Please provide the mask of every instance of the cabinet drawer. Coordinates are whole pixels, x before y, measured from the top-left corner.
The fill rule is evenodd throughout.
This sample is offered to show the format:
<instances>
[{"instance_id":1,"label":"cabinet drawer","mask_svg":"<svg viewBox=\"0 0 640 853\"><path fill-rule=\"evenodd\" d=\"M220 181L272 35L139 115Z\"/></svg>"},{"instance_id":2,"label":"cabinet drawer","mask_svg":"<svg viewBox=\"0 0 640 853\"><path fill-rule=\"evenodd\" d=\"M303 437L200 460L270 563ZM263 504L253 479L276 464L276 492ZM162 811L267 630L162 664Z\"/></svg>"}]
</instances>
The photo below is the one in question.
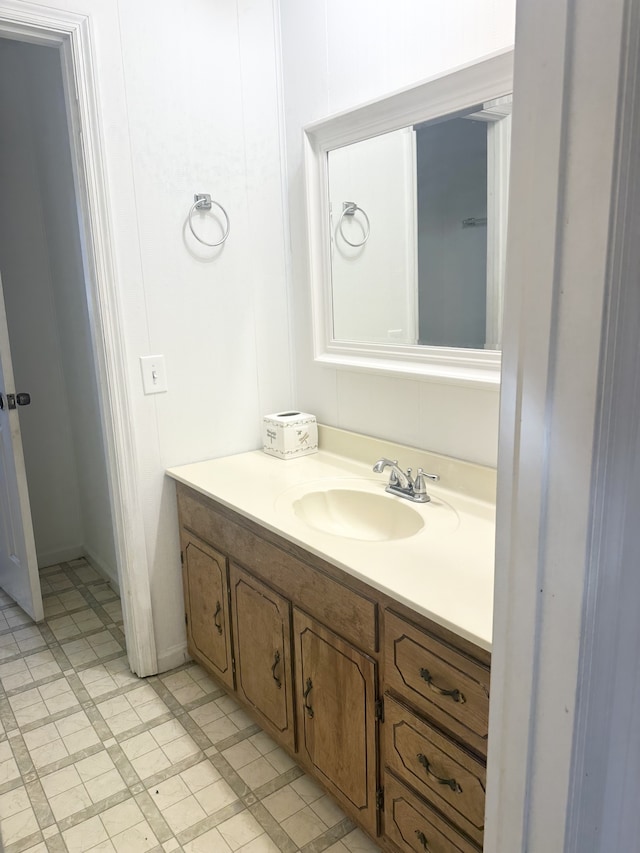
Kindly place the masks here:
<instances>
[{"instance_id":1,"label":"cabinet drawer","mask_svg":"<svg viewBox=\"0 0 640 853\"><path fill-rule=\"evenodd\" d=\"M242 524L236 523L218 511L213 503L183 486L178 485L178 503L182 525L245 567L270 586L325 623L331 625L337 633L369 652L377 652L377 605L375 601L356 592L320 569L308 565L283 549L261 537Z\"/></svg>"},{"instance_id":2,"label":"cabinet drawer","mask_svg":"<svg viewBox=\"0 0 640 853\"><path fill-rule=\"evenodd\" d=\"M386 771L384 780L385 800L384 820L385 828L385 835L403 851L415 851L415 853L479 853L480 848L468 840L390 774Z\"/></svg>"},{"instance_id":3,"label":"cabinet drawer","mask_svg":"<svg viewBox=\"0 0 640 853\"><path fill-rule=\"evenodd\" d=\"M385 616L385 685L406 698L438 723L485 755L488 732L489 692L489 670L485 667L433 636L387 610Z\"/></svg>"},{"instance_id":4,"label":"cabinet drawer","mask_svg":"<svg viewBox=\"0 0 640 853\"><path fill-rule=\"evenodd\" d=\"M483 840L486 773L484 765L391 698L386 695L384 731L385 760L387 767L424 797L431 802L450 820L458 826L476 842L481 845Z\"/></svg>"}]
</instances>

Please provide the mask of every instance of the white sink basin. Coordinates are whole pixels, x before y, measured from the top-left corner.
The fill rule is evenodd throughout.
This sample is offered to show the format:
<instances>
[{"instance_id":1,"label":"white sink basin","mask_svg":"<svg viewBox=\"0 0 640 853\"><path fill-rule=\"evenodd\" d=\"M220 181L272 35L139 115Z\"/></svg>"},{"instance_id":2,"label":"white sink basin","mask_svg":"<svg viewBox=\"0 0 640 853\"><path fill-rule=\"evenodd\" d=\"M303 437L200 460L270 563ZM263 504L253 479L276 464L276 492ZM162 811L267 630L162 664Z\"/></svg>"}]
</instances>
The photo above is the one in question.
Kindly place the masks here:
<instances>
[{"instance_id":1,"label":"white sink basin","mask_svg":"<svg viewBox=\"0 0 640 853\"><path fill-rule=\"evenodd\" d=\"M401 503L399 499L390 499L387 495L346 488L330 488L311 491L292 501L292 507L296 517L309 526L323 532L338 536L368 541L383 541L407 538L419 532L424 526L423 516L408 503Z\"/></svg>"}]
</instances>

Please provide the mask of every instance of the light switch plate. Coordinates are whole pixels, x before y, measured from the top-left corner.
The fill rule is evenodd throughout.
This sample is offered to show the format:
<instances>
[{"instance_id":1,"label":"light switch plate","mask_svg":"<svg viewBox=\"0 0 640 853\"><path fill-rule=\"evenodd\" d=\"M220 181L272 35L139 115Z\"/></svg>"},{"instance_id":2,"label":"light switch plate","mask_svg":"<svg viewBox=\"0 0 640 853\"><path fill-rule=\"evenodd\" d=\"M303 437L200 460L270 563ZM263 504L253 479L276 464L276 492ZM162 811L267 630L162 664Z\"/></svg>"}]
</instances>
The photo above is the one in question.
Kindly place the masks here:
<instances>
[{"instance_id":1,"label":"light switch plate","mask_svg":"<svg viewBox=\"0 0 640 853\"><path fill-rule=\"evenodd\" d=\"M163 355L153 355L151 356L140 357L144 392L146 395L167 392L167 386L165 364Z\"/></svg>"}]
</instances>

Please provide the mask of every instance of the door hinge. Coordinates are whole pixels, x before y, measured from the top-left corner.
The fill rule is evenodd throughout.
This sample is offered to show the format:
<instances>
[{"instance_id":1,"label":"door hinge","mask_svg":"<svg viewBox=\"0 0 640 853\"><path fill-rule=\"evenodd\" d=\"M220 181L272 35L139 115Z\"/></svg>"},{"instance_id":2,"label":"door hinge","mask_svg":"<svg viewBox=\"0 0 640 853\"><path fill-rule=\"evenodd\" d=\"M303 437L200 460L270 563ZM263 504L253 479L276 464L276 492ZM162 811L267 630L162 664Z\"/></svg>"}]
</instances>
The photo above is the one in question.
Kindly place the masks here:
<instances>
[{"instance_id":1,"label":"door hinge","mask_svg":"<svg viewBox=\"0 0 640 853\"><path fill-rule=\"evenodd\" d=\"M185 613L185 624L188 628L188 615L189 614Z\"/></svg>"},{"instance_id":2,"label":"door hinge","mask_svg":"<svg viewBox=\"0 0 640 853\"><path fill-rule=\"evenodd\" d=\"M376 791L376 809L379 811L384 808L384 789L379 787Z\"/></svg>"},{"instance_id":3,"label":"door hinge","mask_svg":"<svg viewBox=\"0 0 640 853\"><path fill-rule=\"evenodd\" d=\"M180 553L181 565L184 566L184 552L182 549Z\"/></svg>"},{"instance_id":4,"label":"door hinge","mask_svg":"<svg viewBox=\"0 0 640 853\"><path fill-rule=\"evenodd\" d=\"M374 713L375 715L375 719L381 722L384 722L384 703L382 698L375 701L375 709Z\"/></svg>"}]
</instances>

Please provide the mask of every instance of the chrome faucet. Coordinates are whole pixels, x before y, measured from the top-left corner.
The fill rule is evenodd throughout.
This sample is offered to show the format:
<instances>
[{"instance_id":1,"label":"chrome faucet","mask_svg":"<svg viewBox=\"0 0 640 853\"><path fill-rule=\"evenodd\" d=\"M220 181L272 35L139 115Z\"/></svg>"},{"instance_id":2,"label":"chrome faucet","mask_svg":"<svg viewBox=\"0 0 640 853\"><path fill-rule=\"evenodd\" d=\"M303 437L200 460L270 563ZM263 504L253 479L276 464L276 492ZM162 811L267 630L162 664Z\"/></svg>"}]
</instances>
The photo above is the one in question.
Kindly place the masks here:
<instances>
[{"instance_id":1,"label":"chrome faucet","mask_svg":"<svg viewBox=\"0 0 640 853\"><path fill-rule=\"evenodd\" d=\"M374 464L373 469L374 473L382 473L388 466L391 470L389 482L385 490L389 493L417 502L425 503L431 500L426 489L426 480L439 481L439 475L425 472L419 467L414 480L411 467L405 472L399 467L396 460L390 460L384 457Z\"/></svg>"}]
</instances>

